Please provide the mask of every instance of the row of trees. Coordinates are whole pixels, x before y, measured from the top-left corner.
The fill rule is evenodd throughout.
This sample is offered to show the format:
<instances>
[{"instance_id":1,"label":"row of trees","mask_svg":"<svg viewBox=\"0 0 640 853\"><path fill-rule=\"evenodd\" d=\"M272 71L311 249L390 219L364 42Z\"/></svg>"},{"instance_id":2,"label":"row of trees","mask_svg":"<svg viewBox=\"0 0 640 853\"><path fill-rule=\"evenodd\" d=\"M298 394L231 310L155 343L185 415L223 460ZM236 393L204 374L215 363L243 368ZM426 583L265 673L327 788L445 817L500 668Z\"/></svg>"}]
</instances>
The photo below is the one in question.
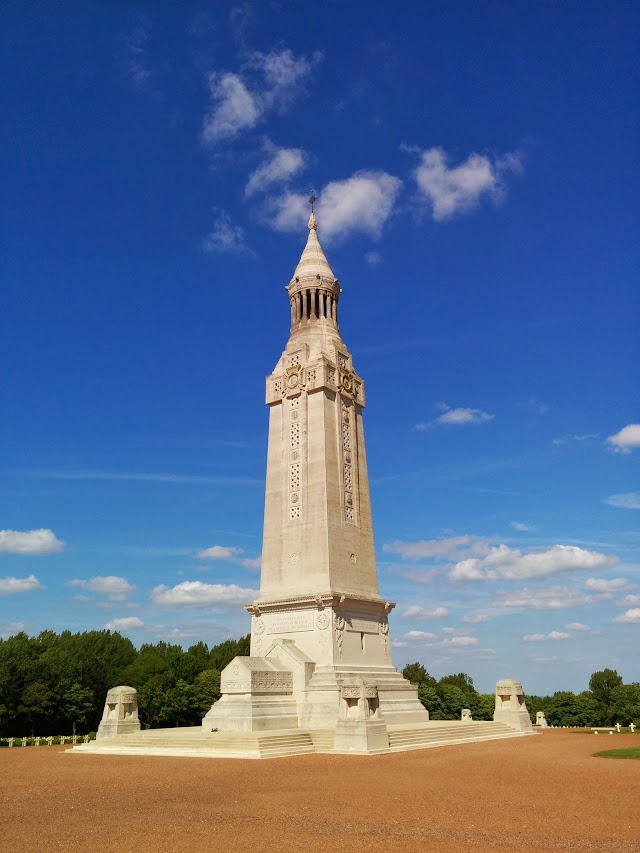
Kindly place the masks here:
<instances>
[{"instance_id":1,"label":"row of trees","mask_svg":"<svg viewBox=\"0 0 640 853\"><path fill-rule=\"evenodd\" d=\"M164 642L142 645L138 651L129 639L106 630L79 633L46 631L34 638L21 633L0 642L0 737L84 733L96 730L101 718L107 689L123 683L137 689L141 723L145 727L196 725L220 694L220 672L235 656L249 654L249 636L224 642L211 648L202 641L186 649ZM592 674L588 690L578 694L564 691L545 697L527 696L527 707L534 721L537 710L543 710L550 725L567 726L587 726L634 722L640 729L640 683L626 684L615 670L606 669ZM459 719L462 708L469 708L475 720L491 720L494 707L494 694L479 694L467 673L451 674L436 681L419 662L404 667L403 675L418 686L418 696L434 720Z\"/></svg>"},{"instance_id":2,"label":"row of trees","mask_svg":"<svg viewBox=\"0 0 640 853\"><path fill-rule=\"evenodd\" d=\"M534 722L538 711L544 711L548 724L559 726L591 726L610 725L619 722L625 725L633 721L640 728L640 683L624 684L622 677L614 670L607 669L593 673L589 682L589 690L576 694L569 691L556 692L551 696L526 695L527 708ZM423 665L417 662L405 666L403 676L418 686L418 694L422 704L430 711L430 718L435 720L459 719L462 708L469 708L475 720L492 720L494 704L494 694L480 694L474 688L472 678L465 673L445 676L439 680L430 676Z\"/></svg>"},{"instance_id":3,"label":"row of trees","mask_svg":"<svg viewBox=\"0 0 640 853\"><path fill-rule=\"evenodd\" d=\"M46 631L34 638L21 633L0 642L0 737L96 732L102 715L107 689L123 683L138 689L140 721L145 728L181 725L197 725L210 706L220 695L220 671L237 655L249 655L249 637L226 641L211 648L201 641L185 650L180 646L163 642L142 645L138 651L128 638L106 630L79 633Z\"/></svg>"}]
</instances>

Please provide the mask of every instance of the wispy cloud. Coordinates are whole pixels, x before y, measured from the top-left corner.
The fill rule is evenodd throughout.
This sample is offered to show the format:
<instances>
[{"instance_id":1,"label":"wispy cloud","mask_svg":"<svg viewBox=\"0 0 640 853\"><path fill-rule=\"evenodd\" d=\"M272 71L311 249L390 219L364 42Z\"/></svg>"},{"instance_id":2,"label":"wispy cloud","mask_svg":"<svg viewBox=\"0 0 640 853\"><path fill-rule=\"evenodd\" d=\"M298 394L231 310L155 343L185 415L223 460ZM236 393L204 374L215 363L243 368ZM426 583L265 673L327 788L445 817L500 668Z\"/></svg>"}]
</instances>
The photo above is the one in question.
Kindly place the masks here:
<instances>
[{"instance_id":1,"label":"wispy cloud","mask_svg":"<svg viewBox=\"0 0 640 853\"><path fill-rule=\"evenodd\" d=\"M608 579L602 578L588 578L584 584L585 588L592 592L601 593L611 593L621 591L631 586L630 581L625 578L612 578Z\"/></svg>"},{"instance_id":2,"label":"wispy cloud","mask_svg":"<svg viewBox=\"0 0 640 853\"><path fill-rule=\"evenodd\" d=\"M279 148L268 142L266 146L267 157L260 166L251 173L245 187L245 196L250 196L258 192L263 192L271 188L274 184L283 183L300 173L305 167L307 162L307 155L302 149L290 148Z\"/></svg>"},{"instance_id":3,"label":"wispy cloud","mask_svg":"<svg viewBox=\"0 0 640 853\"><path fill-rule=\"evenodd\" d=\"M289 49L267 53L255 52L240 72L215 71L206 76L210 94L210 104L203 123L202 140L206 145L213 146L233 139L243 132L254 128L269 111L284 112L298 95L320 56L316 53L312 58L296 55Z\"/></svg>"},{"instance_id":4,"label":"wispy cloud","mask_svg":"<svg viewBox=\"0 0 640 853\"><path fill-rule=\"evenodd\" d=\"M59 540L51 529L39 529L27 531L6 530L0 530L0 553L8 553L26 555L48 555L61 552L66 544Z\"/></svg>"},{"instance_id":5,"label":"wispy cloud","mask_svg":"<svg viewBox=\"0 0 640 853\"><path fill-rule=\"evenodd\" d=\"M589 595L578 590L572 590L561 587L530 589L526 588L512 591L503 591L496 593L492 601L493 606L500 608L543 610L550 610L565 609L584 605L593 601L593 596Z\"/></svg>"},{"instance_id":6,"label":"wispy cloud","mask_svg":"<svg viewBox=\"0 0 640 853\"><path fill-rule=\"evenodd\" d=\"M585 443L593 440L598 437L598 433L575 433L573 434L569 434L552 439L551 444L555 446L560 446L573 443Z\"/></svg>"},{"instance_id":7,"label":"wispy cloud","mask_svg":"<svg viewBox=\"0 0 640 853\"><path fill-rule=\"evenodd\" d=\"M246 477L212 476L175 473L139 472L131 471L79 470L58 470L36 469L25 472L31 476L44 479L63 480L75 480L149 482L176 484L235 485L239 486L264 485L264 481L258 478Z\"/></svg>"},{"instance_id":8,"label":"wispy cloud","mask_svg":"<svg viewBox=\"0 0 640 853\"><path fill-rule=\"evenodd\" d=\"M521 173L523 169L523 157L514 152L493 158L475 153L470 154L466 160L456 166L449 167L451 157L441 148L435 147L422 151L411 149L420 154L420 163L413 173L420 193L430 206L434 221L444 221L458 214L468 212L476 208L484 197L489 197L495 202L499 201L505 196L507 176Z\"/></svg>"},{"instance_id":9,"label":"wispy cloud","mask_svg":"<svg viewBox=\"0 0 640 853\"><path fill-rule=\"evenodd\" d=\"M605 499L605 503L614 507L627 509L640 510L640 492L630 492L628 493L621 493L610 495Z\"/></svg>"},{"instance_id":10,"label":"wispy cloud","mask_svg":"<svg viewBox=\"0 0 640 853\"><path fill-rule=\"evenodd\" d=\"M513 529L520 532L534 531L536 529L534 525L531 525L527 523L518 521L512 521L510 524Z\"/></svg>"},{"instance_id":11,"label":"wispy cloud","mask_svg":"<svg viewBox=\"0 0 640 853\"><path fill-rule=\"evenodd\" d=\"M256 255L247 243L245 231L240 225L233 224L228 213L221 209L216 209L214 223L212 229L202 240L202 248L207 252L213 254L227 254L252 257Z\"/></svg>"},{"instance_id":12,"label":"wispy cloud","mask_svg":"<svg viewBox=\"0 0 640 853\"><path fill-rule=\"evenodd\" d=\"M400 614L402 618L438 619L447 616L449 612L446 607L426 608L419 605L410 605Z\"/></svg>"},{"instance_id":13,"label":"wispy cloud","mask_svg":"<svg viewBox=\"0 0 640 853\"><path fill-rule=\"evenodd\" d=\"M630 453L632 449L640 447L640 423L633 423L624 427L617 433L607 438L607 445L615 452L626 454Z\"/></svg>"},{"instance_id":14,"label":"wispy cloud","mask_svg":"<svg viewBox=\"0 0 640 853\"><path fill-rule=\"evenodd\" d=\"M148 44L150 33L150 25L146 20L124 37L125 53L125 66L126 74L135 89L139 92L146 91L149 87L152 75L151 67L148 57Z\"/></svg>"},{"instance_id":15,"label":"wispy cloud","mask_svg":"<svg viewBox=\"0 0 640 853\"><path fill-rule=\"evenodd\" d=\"M383 545L383 552L397 554L403 559L407 560L441 558L452 559L458 559L463 556L473 555L478 556L487 554L490 549L487 539L470 535L464 535L437 539L409 542L397 540Z\"/></svg>"},{"instance_id":16,"label":"wispy cloud","mask_svg":"<svg viewBox=\"0 0 640 853\"><path fill-rule=\"evenodd\" d=\"M68 582L68 586L82 589L86 591L106 596L109 601L118 602L125 601L137 588L128 582L125 578L117 576L97 576L90 579L73 579Z\"/></svg>"},{"instance_id":17,"label":"wispy cloud","mask_svg":"<svg viewBox=\"0 0 640 853\"><path fill-rule=\"evenodd\" d=\"M536 642L553 641L566 640L571 638L571 634L569 633L558 631L552 631L546 634L536 633L523 635L522 639L526 642Z\"/></svg>"}]
</instances>

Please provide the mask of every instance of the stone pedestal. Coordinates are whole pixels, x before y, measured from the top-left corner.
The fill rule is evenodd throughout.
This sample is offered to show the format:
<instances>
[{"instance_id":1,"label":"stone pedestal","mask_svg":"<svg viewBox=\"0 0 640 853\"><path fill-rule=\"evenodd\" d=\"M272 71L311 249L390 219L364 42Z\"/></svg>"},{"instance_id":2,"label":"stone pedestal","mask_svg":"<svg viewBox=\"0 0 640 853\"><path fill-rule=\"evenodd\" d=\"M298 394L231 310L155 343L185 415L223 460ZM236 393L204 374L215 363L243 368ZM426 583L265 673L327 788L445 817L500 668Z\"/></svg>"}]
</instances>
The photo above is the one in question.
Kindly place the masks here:
<instances>
[{"instance_id":1,"label":"stone pedestal","mask_svg":"<svg viewBox=\"0 0 640 853\"><path fill-rule=\"evenodd\" d=\"M213 705L201 722L205 731L219 730L229 732L250 732L298 727L297 701L293 697L293 672L279 661L260 657L236 657L221 673L221 686L222 698Z\"/></svg>"},{"instance_id":2,"label":"stone pedestal","mask_svg":"<svg viewBox=\"0 0 640 853\"><path fill-rule=\"evenodd\" d=\"M547 728L548 724L546 720L545 713L542 711L538 711L536 714L536 721L535 725L541 728Z\"/></svg>"},{"instance_id":3,"label":"stone pedestal","mask_svg":"<svg viewBox=\"0 0 640 853\"><path fill-rule=\"evenodd\" d=\"M380 710L378 692L376 685L364 678L357 677L345 680L340 690L340 710L339 717L335 730L334 751L341 753L358 753L369 754L373 752L386 751L389 747L389 739L386 724Z\"/></svg>"},{"instance_id":4,"label":"stone pedestal","mask_svg":"<svg viewBox=\"0 0 640 853\"><path fill-rule=\"evenodd\" d=\"M461 721L464 722L473 722L471 710L469 709L462 709L461 712Z\"/></svg>"},{"instance_id":5,"label":"stone pedestal","mask_svg":"<svg viewBox=\"0 0 640 853\"><path fill-rule=\"evenodd\" d=\"M127 686L119 686L108 690L102 720L99 725L96 740L126 734L132 734L140 731L141 727L138 717L137 692L134 688Z\"/></svg>"},{"instance_id":6,"label":"stone pedestal","mask_svg":"<svg viewBox=\"0 0 640 853\"><path fill-rule=\"evenodd\" d=\"M532 723L526 706L522 684L512 679L501 679L496 685L495 708L493 718L494 722L501 722L518 731L532 731Z\"/></svg>"}]
</instances>

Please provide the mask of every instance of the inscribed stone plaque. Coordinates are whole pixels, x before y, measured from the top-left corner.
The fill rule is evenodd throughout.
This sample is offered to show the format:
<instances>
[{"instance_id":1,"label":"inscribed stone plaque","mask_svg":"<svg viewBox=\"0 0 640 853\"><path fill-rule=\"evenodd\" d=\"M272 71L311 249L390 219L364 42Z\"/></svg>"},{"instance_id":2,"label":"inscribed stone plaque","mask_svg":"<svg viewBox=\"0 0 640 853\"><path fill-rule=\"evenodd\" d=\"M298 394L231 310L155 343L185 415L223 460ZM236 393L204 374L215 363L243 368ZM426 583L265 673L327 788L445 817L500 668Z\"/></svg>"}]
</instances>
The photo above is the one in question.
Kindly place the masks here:
<instances>
[{"instance_id":1,"label":"inscribed stone plaque","mask_svg":"<svg viewBox=\"0 0 640 853\"><path fill-rule=\"evenodd\" d=\"M379 632L378 622L373 620L364 618L352 617L347 624L347 630L356 632L365 633L378 634Z\"/></svg>"},{"instance_id":2,"label":"inscribed stone plaque","mask_svg":"<svg viewBox=\"0 0 640 853\"><path fill-rule=\"evenodd\" d=\"M267 634L278 634L302 631L310 631L314 629L313 611L303 611L301 612L295 612L274 614L269 620L267 630Z\"/></svg>"}]
</instances>

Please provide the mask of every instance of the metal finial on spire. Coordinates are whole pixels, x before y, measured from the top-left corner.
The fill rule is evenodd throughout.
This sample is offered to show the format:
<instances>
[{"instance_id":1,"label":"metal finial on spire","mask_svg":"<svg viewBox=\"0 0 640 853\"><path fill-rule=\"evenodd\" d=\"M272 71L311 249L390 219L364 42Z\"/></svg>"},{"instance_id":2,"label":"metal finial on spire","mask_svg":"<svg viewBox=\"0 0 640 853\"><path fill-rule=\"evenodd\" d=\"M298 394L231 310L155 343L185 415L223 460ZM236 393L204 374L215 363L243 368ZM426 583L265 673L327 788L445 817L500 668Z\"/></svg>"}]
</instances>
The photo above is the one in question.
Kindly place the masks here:
<instances>
[{"instance_id":1,"label":"metal finial on spire","mask_svg":"<svg viewBox=\"0 0 640 853\"><path fill-rule=\"evenodd\" d=\"M316 200L316 198L312 190L309 200L309 202L311 206L311 211L313 214L314 210L314 204Z\"/></svg>"}]
</instances>

